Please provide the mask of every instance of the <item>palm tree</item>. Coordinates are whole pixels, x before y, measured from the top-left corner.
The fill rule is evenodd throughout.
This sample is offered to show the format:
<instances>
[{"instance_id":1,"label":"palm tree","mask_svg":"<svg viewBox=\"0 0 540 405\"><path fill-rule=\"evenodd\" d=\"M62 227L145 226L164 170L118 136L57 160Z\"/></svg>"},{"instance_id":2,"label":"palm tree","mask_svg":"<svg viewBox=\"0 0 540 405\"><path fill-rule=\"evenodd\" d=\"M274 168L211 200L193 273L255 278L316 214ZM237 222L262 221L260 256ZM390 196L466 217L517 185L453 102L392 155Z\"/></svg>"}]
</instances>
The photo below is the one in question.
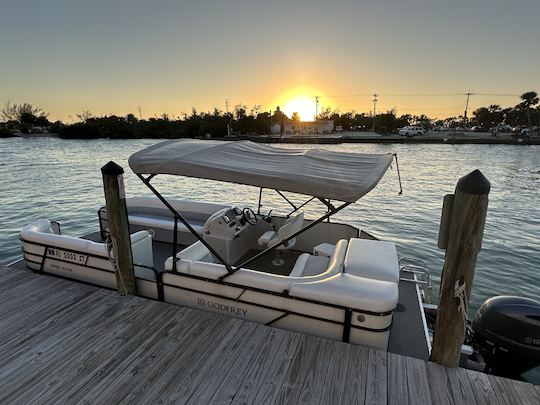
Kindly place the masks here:
<instances>
[{"instance_id":1,"label":"palm tree","mask_svg":"<svg viewBox=\"0 0 540 405\"><path fill-rule=\"evenodd\" d=\"M524 101L520 105L527 109L528 126L531 127L530 108L532 106L534 106L539 103L540 100L537 93L533 91L530 91L525 93L521 95L521 99Z\"/></svg>"}]
</instances>

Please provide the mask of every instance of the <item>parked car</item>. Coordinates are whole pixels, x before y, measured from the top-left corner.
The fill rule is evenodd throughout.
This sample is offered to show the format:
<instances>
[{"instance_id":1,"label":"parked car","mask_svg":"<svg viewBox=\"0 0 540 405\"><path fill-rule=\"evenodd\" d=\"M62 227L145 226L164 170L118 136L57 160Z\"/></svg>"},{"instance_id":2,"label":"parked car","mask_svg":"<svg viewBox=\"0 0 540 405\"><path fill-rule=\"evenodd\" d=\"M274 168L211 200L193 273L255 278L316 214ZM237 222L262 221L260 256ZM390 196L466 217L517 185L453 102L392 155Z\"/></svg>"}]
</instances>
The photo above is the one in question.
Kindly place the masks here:
<instances>
[{"instance_id":1,"label":"parked car","mask_svg":"<svg viewBox=\"0 0 540 405\"><path fill-rule=\"evenodd\" d=\"M490 129L492 131L490 132L499 133L511 133L513 128L509 125L501 123L498 124L498 125Z\"/></svg>"},{"instance_id":2,"label":"parked car","mask_svg":"<svg viewBox=\"0 0 540 405\"><path fill-rule=\"evenodd\" d=\"M443 126L437 126L433 128L433 131L442 132L450 132L451 130L451 128Z\"/></svg>"},{"instance_id":3,"label":"parked car","mask_svg":"<svg viewBox=\"0 0 540 405\"><path fill-rule=\"evenodd\" d=\"M335 132L338 133L342 133L343 131L343 130L342 126L339 125L335 127Z\"/></svg>"},{"instance_id":4,"label":"parked car","mask_svg":"<svg viewBox=\"0 0 540 405\"><path fill-rule=\"evenodd\" d=\"M407 126L402 128L398 130L399 135L406 136L408 136L423 135L425 132L424 128L417 126Z\"/></svg>"}]
</instances>

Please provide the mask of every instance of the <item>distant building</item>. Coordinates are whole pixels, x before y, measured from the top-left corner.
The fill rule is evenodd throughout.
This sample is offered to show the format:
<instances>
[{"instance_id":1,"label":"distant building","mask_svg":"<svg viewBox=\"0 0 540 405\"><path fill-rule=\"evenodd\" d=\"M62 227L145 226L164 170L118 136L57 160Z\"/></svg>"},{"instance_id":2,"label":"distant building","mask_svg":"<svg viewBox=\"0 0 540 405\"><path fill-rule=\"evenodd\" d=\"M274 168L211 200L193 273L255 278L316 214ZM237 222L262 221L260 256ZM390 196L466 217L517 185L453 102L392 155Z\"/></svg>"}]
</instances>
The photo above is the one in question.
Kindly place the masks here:
<instances>
[{"instance_id":1,"label":"distant building","mask_svg":"<svg viewBox=\"0 0 540 405\"><path fill-rule=\"evenodd\" d=\"M288 119L284 121L284 134L328 134L333 133L334 129L334 120L301 121L296 121Z\"/></svg>"},{"instance_id":2,"label":"distant building","mask_svg":"<svg viewBox=\"0 0 540 405\"><path fill-rule=\"evenodd\" d=\"M274 134L280 134L281 132L281 128L280 124L273 124L271 127L271 133Z\"/></svg>"}]
</instances>

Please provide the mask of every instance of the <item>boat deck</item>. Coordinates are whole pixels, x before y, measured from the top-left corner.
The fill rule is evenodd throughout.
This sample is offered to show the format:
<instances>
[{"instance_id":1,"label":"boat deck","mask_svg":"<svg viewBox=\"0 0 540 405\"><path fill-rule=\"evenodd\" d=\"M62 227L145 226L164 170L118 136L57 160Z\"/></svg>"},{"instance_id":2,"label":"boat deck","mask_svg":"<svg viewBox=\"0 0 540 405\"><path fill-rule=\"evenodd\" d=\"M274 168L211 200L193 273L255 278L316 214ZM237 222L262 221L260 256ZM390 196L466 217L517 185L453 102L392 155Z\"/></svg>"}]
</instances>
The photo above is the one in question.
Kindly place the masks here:
<instances>
[{"instance_id":1,"label":"boat deck","mask_svg":"<svg viewBox=\"0 0 540 405\"><path fill-rule=\"evenodd\" d=\"M49 276L35 274L18 266L0 268L0 403L71 403L166 402L203 404L212 403L309 403L333 403L536 404L540 403L540 387L463 369L450 369L418 359L269 327L258 324L132 296L120 297L114 291Z\"/></svg>"}]
</instances>

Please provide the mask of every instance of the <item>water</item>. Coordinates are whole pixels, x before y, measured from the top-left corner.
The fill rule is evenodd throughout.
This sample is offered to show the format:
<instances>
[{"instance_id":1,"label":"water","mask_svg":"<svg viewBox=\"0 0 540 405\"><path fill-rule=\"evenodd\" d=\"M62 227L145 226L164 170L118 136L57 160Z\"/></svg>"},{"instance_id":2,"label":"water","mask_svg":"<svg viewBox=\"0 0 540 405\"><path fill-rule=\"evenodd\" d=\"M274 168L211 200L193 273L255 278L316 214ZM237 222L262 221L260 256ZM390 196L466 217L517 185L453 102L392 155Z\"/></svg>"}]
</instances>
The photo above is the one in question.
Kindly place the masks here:
<instances>
[{"instance_id":1,"label":"water","mask_svg":"<svg viewBox=\"0 0 540 405\"><path fill-rule=\"evenodd\" d=\"M437 289L445 253L437 248L437 236L443 195L453 192L458 178L479 167L492 183L487 221L482 250L479 255L471 300L471 314L489 296L508 294L536 298L540 296L540 259L538 243L540 236L539 196L540 174L540 146L482 145L407 145L345 144L323 146L331 150L381 153L398 152L404 191L402 196L397 195L399 190L395 168L387 173L378 187L357 203L338 214L336 220L351 223L379 237L396 242L400 255L420 258L429 264ZM126 169L125 183L128 196L150 192L130 171L126 161L130 154L157 141L153 140L116 140L68 141L52 138L30 139L0 139L0 205L2 212L0 239L0 263L5 265L21 255L18 233L23 226L35 219L43 217L61 221L63 234L77 235L97 229L97 209L104 204L100 168L111 159ZM153 181L165 195L209 201L256 206L258 190L251 187L193 179L159 176ZM290 208L274 193L265 190L266 205L263 209L274 208L275 213ZM306 207L306 216L315 216L317 205L313 203Z\"/></svg>"}]
</instances>

